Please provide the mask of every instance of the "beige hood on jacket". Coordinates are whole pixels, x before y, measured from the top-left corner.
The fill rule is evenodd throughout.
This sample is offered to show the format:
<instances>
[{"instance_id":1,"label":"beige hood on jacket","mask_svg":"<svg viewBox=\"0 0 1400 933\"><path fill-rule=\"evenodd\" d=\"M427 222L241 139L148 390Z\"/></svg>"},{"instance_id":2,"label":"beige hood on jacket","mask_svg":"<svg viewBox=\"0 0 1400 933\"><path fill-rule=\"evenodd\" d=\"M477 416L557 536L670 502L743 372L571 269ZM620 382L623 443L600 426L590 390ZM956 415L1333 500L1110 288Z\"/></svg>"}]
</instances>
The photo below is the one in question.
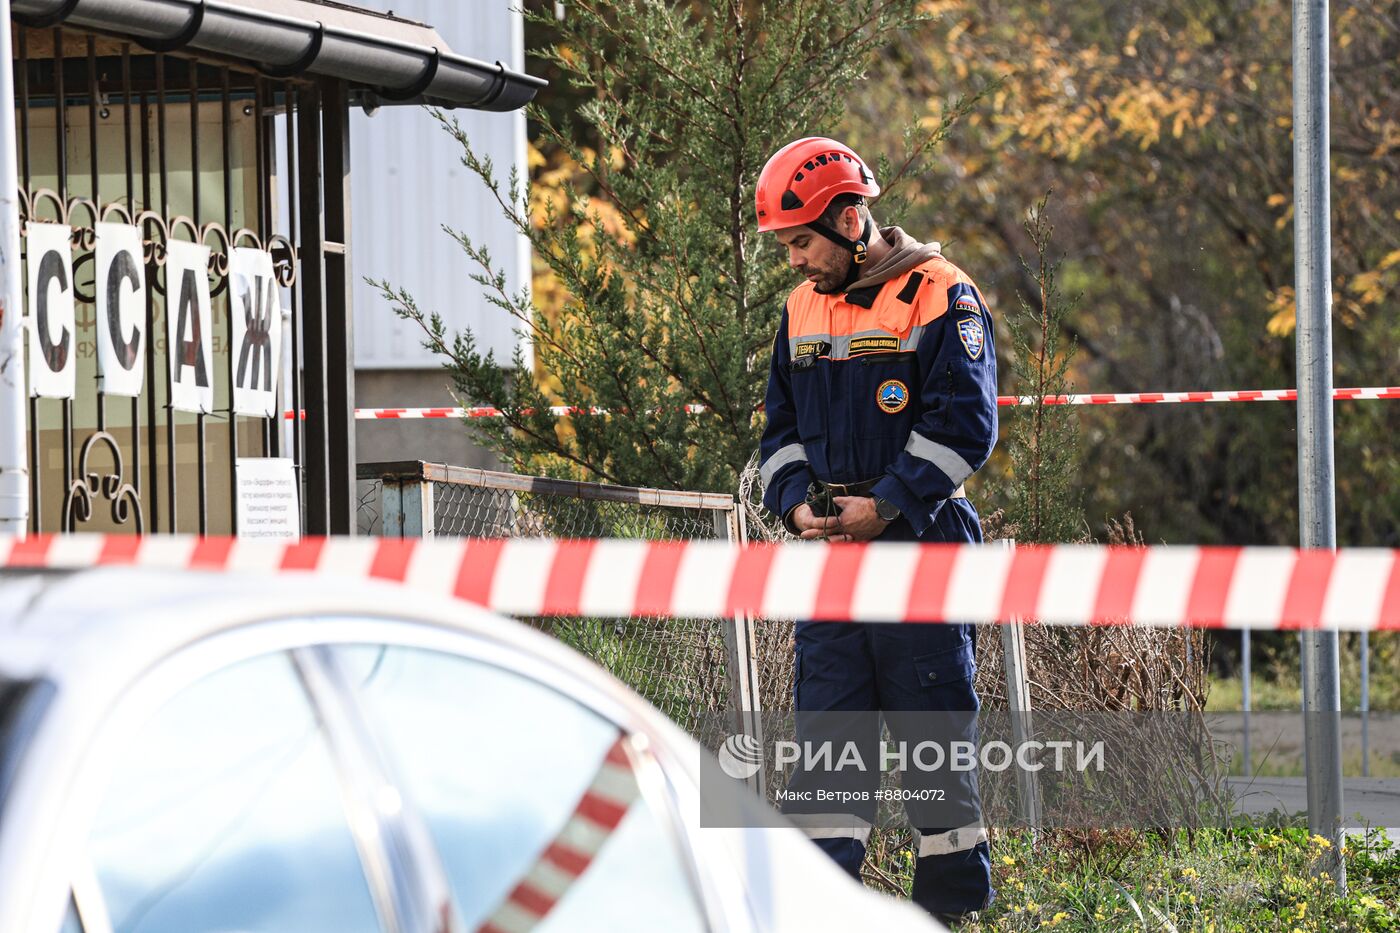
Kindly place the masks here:
<instances>
[{"instance_id":1,"label":"beige hood on jacket","mask_svg":"<svg viewBox=\"0 0 1400 933\"><path fill-rule=\"evenodd\" d=\"M922 244L897 226L881 227L878 234L891 248L891 252L868 269L863 270L861 277L849 286L846 291L858 289L880 284L898 276L930 259L941 255L941 245L937 242Z\"/></svg>"}]
</instances>

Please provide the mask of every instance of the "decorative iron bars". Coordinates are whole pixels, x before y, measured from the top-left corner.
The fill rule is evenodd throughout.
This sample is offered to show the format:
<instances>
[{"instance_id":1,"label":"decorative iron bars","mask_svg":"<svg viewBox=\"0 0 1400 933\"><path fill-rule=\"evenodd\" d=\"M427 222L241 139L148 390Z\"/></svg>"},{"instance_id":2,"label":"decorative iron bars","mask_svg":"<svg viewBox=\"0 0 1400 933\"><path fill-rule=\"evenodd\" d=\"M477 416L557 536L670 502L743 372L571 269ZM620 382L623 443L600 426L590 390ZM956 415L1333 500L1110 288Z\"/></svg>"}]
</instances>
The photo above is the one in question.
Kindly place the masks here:
<instances>
[{"instance_id":1,"label":"decorative iron bars","mask_svg":"<svg viewBox=\"0 0 1400 933\"><path fill-rule=\"evenodd\" d=\"M65 28L29 28L15 24L15 78L25 259L37 263L36 229L48 243L64 232L64 270L43 280L74 304L73 333L35 333L46 358L58 339L73 359L49 358L76 369L76 390L30 398L31 527L36 531L115 530L226 533L237 530L237 463L240 456L290 456L303 489L304 521L310 533L348 532L331 518L337 478L331 463L353 463L353 425L337 427L327 413L354 402L336 391L337 345L346 344L344 254L345 84L277 79L233 64L148 51L124 41ZM179 385L172 385L166 314L177 314L165 278L181 242L207 252L207 333L192 335L209 347L202 384L212 399L190 414L177 405ZM130 282L143 282L145 312L131 311L132 334L144 323L144 340L122 345L136 381L120 390L99 378L100 310L112 284L99 295L98 242L107 223L131 231ZM252 416L234 411L235 342L253 326L260 341L277 327L288 364L273 382L276 410ZM269 305L284 308L281 321L240 306L230 286L232 257L243 248L270 253ZM347 526L354 500L348 466L340 484ZM29 296L31 322L51 288ZM282 408L308 411L304 421L283 422Z\"/></svg>"},{"instance_id":2,"label":"decorative iron bars","mask_svg":"<svg viewBox=\"0 0 1400 933\"><path fill-rule=\"evenodd\" d=\"M590 538L616 537L655 540L720 539L735 541L742 538L741 518L732 496L581 483L415 462L360 465L360 528L390 536L435 536ZM528 620L598 662L685 728L695 732L706 713L754 709L752 631L747 621L554 618Z\"/></svg>"}]
</instances>

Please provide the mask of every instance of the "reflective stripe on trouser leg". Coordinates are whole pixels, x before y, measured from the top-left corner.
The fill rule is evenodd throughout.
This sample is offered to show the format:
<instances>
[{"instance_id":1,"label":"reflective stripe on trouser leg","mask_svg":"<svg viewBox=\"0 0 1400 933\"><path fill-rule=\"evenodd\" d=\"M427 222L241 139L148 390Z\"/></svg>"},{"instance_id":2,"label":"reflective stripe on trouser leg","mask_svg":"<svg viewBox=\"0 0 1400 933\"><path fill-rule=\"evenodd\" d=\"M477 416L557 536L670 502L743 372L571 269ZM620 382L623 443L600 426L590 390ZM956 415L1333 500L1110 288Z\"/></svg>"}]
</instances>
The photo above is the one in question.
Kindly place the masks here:
<instances>
[{"instance_id":1,"label":"reflective stripe on trouser leg","mask_svg":"<svg viewBox=\"0 0 1400 933\"><path fill-rule=\"evenodd\" d=\"M969 840L982 836L982 840L962 850L925 854L922 843L927 842L935 849L933 840L946 834L929 834L921 838L920 856L916 861L911 897L916 904L933 914L959 915L984 909L993 903L997 895L991 885L991 868L990 847L980 826L971 826L958 830L960 843Z\"/></svg>"},{"instance_id":2,"label":"reflective stripe on trouser leg","mask_svg":"<svg viewBox=\"0 0 1400 933\"><path fill-rule=\"evenodd\" d=\"M785 816L811 840L848 838L853 839L864 845L868 843L872 828L868 821L849 813L789 813Z\"/></svg>"},{"instance_id":3,"label":"reflective stripe on trouser leg","mask_svg":"<svg viewBox=\"0 0 1400 933\"><path fill-rule=\"evenodd\" d=\"M828 857L855 880L859 880L871 831L871 823L851 814L839 813L822 814L787 814L788 818Z\"/></svg>"},{"instance_id":4,"label":"reflective stripe on trouser leg","mask_svg":"<svg viewBox=\"0 0 1400 933\"><path fill-rule=\"evenodd\" d=\"M928 834L918 833L918 857L945 855L968 850L980 843L989 841L985 827L979 824L972 824L942 833Z\"/></svg>"}]
</instances>

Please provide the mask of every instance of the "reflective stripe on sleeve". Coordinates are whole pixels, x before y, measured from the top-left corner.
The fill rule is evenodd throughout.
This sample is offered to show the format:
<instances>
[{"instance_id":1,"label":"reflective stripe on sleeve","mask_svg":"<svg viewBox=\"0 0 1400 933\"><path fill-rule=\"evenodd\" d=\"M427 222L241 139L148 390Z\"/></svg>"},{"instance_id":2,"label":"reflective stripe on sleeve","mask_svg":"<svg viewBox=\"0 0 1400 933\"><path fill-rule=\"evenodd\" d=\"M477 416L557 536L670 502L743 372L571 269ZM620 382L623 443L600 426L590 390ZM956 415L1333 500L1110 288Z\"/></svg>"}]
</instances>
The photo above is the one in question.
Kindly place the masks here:
<instances>
[{"instance_id":1,"label":"reflective stripe on sleeve","mask_svg":"<svg viewBox=\"0 0 1400 933\"><path fill-rule=\"evenodd\" d=\"M783 815L810 839L827 839L852 838L864 844L868 843L872 828L870 823L852 814L842 813L816 814L787 813Z\"/></svg>"},{"instance_id":2,"label":"reflective stripe on sleeve","mask_svg":"<svg viewBox=\"0 0 1400 933\"><path fill-rule=\"evenodd\" d=\"M988 841L988 835L985 827L979 824L972 824L943 833L925 835L919 834L918 857L945 855L968 850L980 843Z\"/></svg>"},{"instance_id":3,"label":"reflective stripe on sleeve","mask_svg":"<svg viewBox=\"0 0 1400 933\"><path fill-rule=\"evenodd\" d=\"M910 352L916 350L925 329L925 325L915 325L907 337L902 339L884 329L870 329L848 334L831 335L826 333L789 337L790 356L795 359L806 354L799 353L799 349L814 344L825 344L825 352L818 355L833 360L845 360L853 357L852 342L874 338L894 342L894 345L882 347L877 351L862 349L855 355L863 355L870 352Z\"/></svg>"},{"instance_id":4,"label":"reflective stripe on sleeve","mask_svg":"<svg viewBox=\"0 0 1400 933\"><path fill-rule=\"evenodd\" d=\"M766 488L770 485L777 472L788 464L796 462L807 462L808 458L802 444L790 444L778 450L760 466L760 476L762 484Z\"/></svg>"},{"instance_id":5,"label":"reflective stripe on sleeve","mask_svg":"<svg viewBox=\"0 0 1400 933\"><path fill-rule=\"evenodd\" d=\"M913 456L926 460L944 472L955 486L960 485L976 471L952 449L931 440L916 432L911 432L909 440L904 449Z\"/></svg>"}]
</instances>

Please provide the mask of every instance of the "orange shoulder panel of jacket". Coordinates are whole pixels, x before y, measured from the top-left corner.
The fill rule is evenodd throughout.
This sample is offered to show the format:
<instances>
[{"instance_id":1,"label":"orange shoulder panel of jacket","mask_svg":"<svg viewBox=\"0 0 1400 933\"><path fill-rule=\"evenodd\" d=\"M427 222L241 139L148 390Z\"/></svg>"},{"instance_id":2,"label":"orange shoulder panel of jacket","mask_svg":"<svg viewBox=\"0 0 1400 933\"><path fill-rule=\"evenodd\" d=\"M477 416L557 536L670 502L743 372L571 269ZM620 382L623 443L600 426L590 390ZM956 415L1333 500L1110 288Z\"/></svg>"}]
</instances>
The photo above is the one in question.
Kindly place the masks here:
<instances>
[{"instance_id":1,"label":"orange shoulder panel of jacket","mask_svg":"<svg viewBox=\"0 0 1400 933\"><path fill-rule=\"evenodd\" d=\"M872 321L890 333L905 337L914 326L927 324L945 314L948 309L947 290L957 283L973 284L962 271L939 255L885 283L870 311L846 304L839 296L818 294L811 282L804 282L792 291L787 301L790 336L826 334L833 336L849 335L869 328L862 321ZM910 302L898 298L915 273L923 274L924 280ZM835 313L839 305L845 313Z\"/></svg>"},{"instance_id":2,"label":"orange shoulder panel of jacket","mask_svg":"<svg viewBox=\"0 0 1400 933\"><path fill-rule=\"evenodd\" d=\"M817 294L813 282L805 281L793 290L787 299L788 331L790 337L828 333L830 300L827 296Z\"/></svg>"},{"instance_id":3,"label":"orange shoulder panel of jacket","mask_svg":"<svg viewBox=\"0 0 1400 933\"><path fill-rule=\"evenodd\" d=\"M885 329L904 337L915 326L925 325L943 316L948 310L948 290L954 285L960 283L972 284L970 279L958 268L940 255L926 261L893 281L893 286L883 290L876 304L877 320ZM915 273L921 274L924 280L909 304L897 297Z\"/></svg>"}]
</instances>

